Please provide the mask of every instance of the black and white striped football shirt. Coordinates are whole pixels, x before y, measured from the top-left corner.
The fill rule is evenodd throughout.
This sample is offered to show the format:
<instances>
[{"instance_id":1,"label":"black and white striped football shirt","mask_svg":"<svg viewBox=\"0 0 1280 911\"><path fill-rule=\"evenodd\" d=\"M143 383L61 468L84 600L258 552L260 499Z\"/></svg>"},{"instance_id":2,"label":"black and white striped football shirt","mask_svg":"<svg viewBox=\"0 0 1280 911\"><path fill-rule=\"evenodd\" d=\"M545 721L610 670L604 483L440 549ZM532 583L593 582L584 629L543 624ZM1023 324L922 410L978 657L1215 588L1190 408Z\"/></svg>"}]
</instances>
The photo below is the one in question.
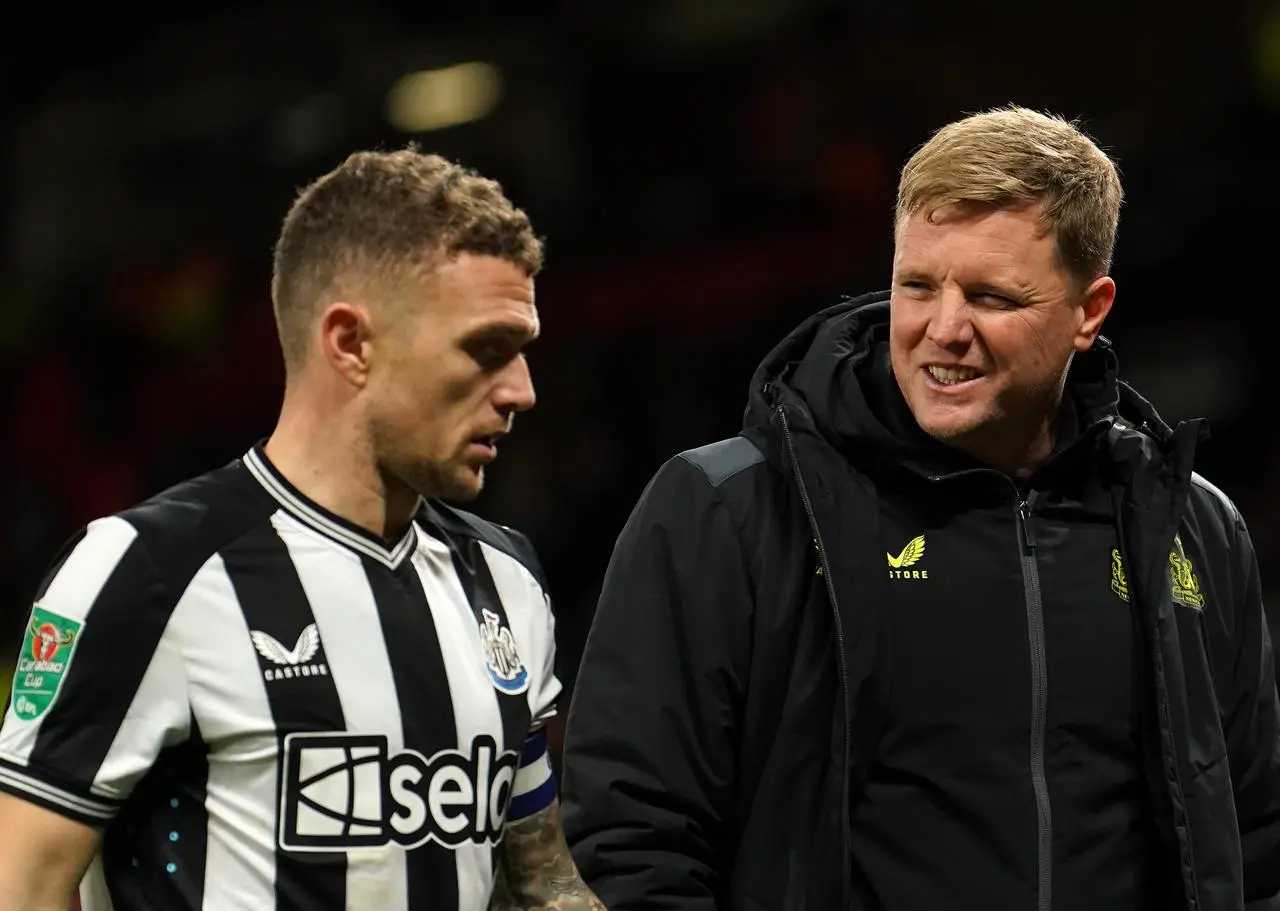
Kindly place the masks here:
<instances>
[{"instance_id":1,"label":"black and white striped football shirt","mask_svg":"<svg viewBox=\"0 0 1280 911\"><path fill-rule=\"evenodd\" d=\"M425 504L402 539L390 545L307 500L272 468L259 445L231 465L184 483L128 511L93 522L64 549L36 599L0 735L0 788L104 830L102 845L80 889L84 911L149 909L242 911L484 911L491 888L496 847L505 821L538 812L555 794L541 725L553 714L560 686L553 673L553 619L537 560L523 535L442 505Z\"/></svg>"}]
</instances>

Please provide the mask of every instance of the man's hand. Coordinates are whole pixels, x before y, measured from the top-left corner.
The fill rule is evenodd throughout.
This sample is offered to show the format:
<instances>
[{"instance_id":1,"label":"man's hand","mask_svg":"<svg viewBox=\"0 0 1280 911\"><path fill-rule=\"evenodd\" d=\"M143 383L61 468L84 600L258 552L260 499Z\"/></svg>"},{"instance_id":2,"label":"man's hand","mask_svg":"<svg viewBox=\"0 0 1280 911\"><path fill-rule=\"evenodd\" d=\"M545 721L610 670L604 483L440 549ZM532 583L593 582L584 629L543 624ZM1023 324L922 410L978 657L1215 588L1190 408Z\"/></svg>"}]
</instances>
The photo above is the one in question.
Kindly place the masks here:
<instances>
[{"instance_id":1,"label":"man's hand","mask_svg":"<svg viewBox=\"0 0 1280 911\"><path fill-rule=\"evenodd\" d=\"M489 911L606 911L605 907L582 880L565 841L558 801L553 801L546 809L528 818L509 824L505 828L493 895L490 900Z\"/></svg>"}]
</instances>

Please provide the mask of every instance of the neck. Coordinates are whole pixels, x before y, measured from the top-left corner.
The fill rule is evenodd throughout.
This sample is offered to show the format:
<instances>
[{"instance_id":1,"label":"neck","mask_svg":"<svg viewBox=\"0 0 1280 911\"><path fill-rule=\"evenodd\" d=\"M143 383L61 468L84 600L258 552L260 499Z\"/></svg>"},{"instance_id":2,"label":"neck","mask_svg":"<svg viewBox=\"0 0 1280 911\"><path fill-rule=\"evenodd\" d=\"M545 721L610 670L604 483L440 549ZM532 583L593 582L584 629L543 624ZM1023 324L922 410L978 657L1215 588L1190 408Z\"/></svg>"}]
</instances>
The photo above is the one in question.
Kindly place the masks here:
<instances>
[{"instance_id":1,"label":"neck","mask_svg":"<svg viewBox=\"0 0 1280 911\"><path fill-rule=\"evenodd\" d=\"M1060 408L1052 419L1039 423L1030 431L1012 432L999 438L973 442L973 446L963 446L971 455L990 466L1014 478L1028 477L1053 454L1060 426Z\"/></svg>"},{"instance_id":2,"label":"neck","mask_svg":"<svg viewBox=\"0 0 1280 911\"><path fill-rule=\"evenodd\" d=\"M389 482L380 470L357 416L341 409L321 408L307 396L295 390L286 392L278 422L265 447L267 457L278 471L307 498L336 515L386 540L395 540L403 534L419 505L419 496L403 485Z\"/></svg>"}]
</instances>

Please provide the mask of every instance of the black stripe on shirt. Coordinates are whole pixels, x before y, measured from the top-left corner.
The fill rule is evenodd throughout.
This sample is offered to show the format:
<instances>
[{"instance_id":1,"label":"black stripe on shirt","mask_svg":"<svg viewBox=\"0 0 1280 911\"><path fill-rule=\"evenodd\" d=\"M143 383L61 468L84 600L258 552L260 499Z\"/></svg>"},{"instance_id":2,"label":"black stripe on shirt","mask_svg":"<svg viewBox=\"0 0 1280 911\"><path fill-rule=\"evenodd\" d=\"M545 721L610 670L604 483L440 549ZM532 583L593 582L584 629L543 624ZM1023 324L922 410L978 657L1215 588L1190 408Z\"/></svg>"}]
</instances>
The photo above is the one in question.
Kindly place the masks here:
<instances>
[{"instance_id":1,"label":"black stripe on shirt","mask_svg":"<svg viewBox=\"0 0 1280 911\"><path fill-rule=\"evenodd\" d=\"M43 777L49 769L74 782L93 783L130 709L176 606L174 591L163 584L140 537L135 537L111 572L89 610L55 700L44 715L28 760L28 767Z\"/></svg>"},{"instance_id":2,"label":"black stripe on shirt","mask_svg":"<svg viewBox=\"0 0 1280 911\"><path fill-rule=\"evenodd\" d=\"M458 557L459 551L454 551L456 567L478 622L485 623L483 614L486 609L498 615L500 628L510 629L509 621L479 541L470 538L464 542L473 574L466 574ZM522 753L530 727L531 715L528 699L528 688L531 682L519 694L510 694L494 688L502 720L505 749ZM493 846L492 862L496 871L502 863L502 843ZM515 645L525 666L525 673L531 677L533 671L528 667L526 653L519 652L520 642ZM508 794L504 815L509 807L513 790Z\"/></svg>"},{"instance_id":3,"label":"black stripe on shirt","mask_svg":"<svg viewBox=\"0 0 1280 911\"><path fill-rule=\"evenodd\" d=\"M222 553L225 569L234 588L249 630L266 634L289 650L295 647L304 631L316 622L296 568L285 545L271 524L263 523L244 535ZM285 738L292 733L345 731L346 725L336 686L328 670L322 642L318 652L304 664L308 667L325 667L326 673L302 676L293 667L277 663L258 651L259 665L280 747L279 790L285 786ZM276 911L345 911L347 858L345 851L293 851L282 848L276 829Z\"/></svg>"},{"instance_id":4,"label":"black stripe on shirt","mask_svg":"<svg viewBox=\"0 0 1280 911\"><path fill-rule=\"evenodd\" d=\"M401 715L404 746L429 758L443 750L458 750L459 746L453 700L440 643L424 588L411 559L403 561L394 572L367 558L362 559L377 608ZM406 854L408 908L456 908L459 898L458 869L455 852L429 841Z\"/></svg>"},{"instance_id":5,"label":"black stripe on shirt","mask_svg":"<svg viewBox=\"0 0 1280 911\"><path fill-rule=\"evenodd\" d=\"M500 628L510 629L509 621L479 540L437 529L436 533L444 539L450 548L453 564L477 624L483 627L486 622L483 612L490 611L498 616ZM496 685L493 691L498 704L503 726L504 750L522 751L530 726L531 716L526 689L518 694L504 693ZM493 846L492 859L495 871L500 866L502 847L500 842ZM522 661L528 660L521 652ZM525 672L531 673L526 663Z\"/></svg>"},{"instance_id":6,"label":"black stripe on shirt","mask_svg":"<svg viewBox=\"0 0 1280 911\"><path fill-rule=\"evenodd\" d=\"M487 623L483 614L487 611L498 615L500 628L510 629L509 621L480 542L474 539L465 538L449 542L454 566L477 623L482 627ZM519 693L507 693L495 686L494 691L502 718L504 742L503 749L519 752L523 749L531 720L527 686ZM522 663L527 662L527 656L519 651L521 643L515 642ZM525 673L531 676L533 671L524 663Z\"/></svg>"},{"instance_id":7,"label":"black stripe on shirt","mask_svg":"<svg viewBox=\"0 0 1280 911\"><path fill-rule=\"evenodd\" d=\"M208 747L199 735L194 715L191 720L192 737L186 743L163 750L149 773L139 782L123 812L107 827L102 846L104 873L114 907L121 909L146 908L199 908L203 906L208 840L208 815L206 804L208 774Z\"/></svg>"}]
</instances>

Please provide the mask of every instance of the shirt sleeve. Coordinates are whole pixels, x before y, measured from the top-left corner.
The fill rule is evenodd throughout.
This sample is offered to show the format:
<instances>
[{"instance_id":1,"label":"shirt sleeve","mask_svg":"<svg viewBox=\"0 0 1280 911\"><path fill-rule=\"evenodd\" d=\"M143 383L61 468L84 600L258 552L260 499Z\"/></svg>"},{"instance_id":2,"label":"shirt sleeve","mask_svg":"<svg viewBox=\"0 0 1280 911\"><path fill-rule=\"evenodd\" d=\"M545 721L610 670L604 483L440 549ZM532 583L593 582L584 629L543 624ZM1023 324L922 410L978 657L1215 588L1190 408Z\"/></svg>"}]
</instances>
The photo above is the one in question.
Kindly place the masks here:
<instances>
[{"instance_id":1,"label":"shirt sleeve","mask_svg":"<svg viewBox=\"0 0 1280 911\"><path fill-rule=\"evenodd\" d=\"M538 619L533 625L534 632L531 637L531 657L533 677L529 692L531 716L531 730L539 730L558 712L558 701L563 687L555 672L555 620L550 598L539 590L539 600L543 608Z\"/></svg>"},{"instance_id":2,"label":"shirt sleeve","mask_svg":"<svg viewBox=\"0 0 1280 911\"><path fill-rule=\"evenodd\" d=\"M43 583L29 616L16 664L10 700L0 730L0 789L86 824L100 827L111 821L164 747L182 741L189 732L190 711L181 653L167 631L175 601L166 590L136 529L122 518L97 519L68 544Z\"/></svg>"}]
</instances>

